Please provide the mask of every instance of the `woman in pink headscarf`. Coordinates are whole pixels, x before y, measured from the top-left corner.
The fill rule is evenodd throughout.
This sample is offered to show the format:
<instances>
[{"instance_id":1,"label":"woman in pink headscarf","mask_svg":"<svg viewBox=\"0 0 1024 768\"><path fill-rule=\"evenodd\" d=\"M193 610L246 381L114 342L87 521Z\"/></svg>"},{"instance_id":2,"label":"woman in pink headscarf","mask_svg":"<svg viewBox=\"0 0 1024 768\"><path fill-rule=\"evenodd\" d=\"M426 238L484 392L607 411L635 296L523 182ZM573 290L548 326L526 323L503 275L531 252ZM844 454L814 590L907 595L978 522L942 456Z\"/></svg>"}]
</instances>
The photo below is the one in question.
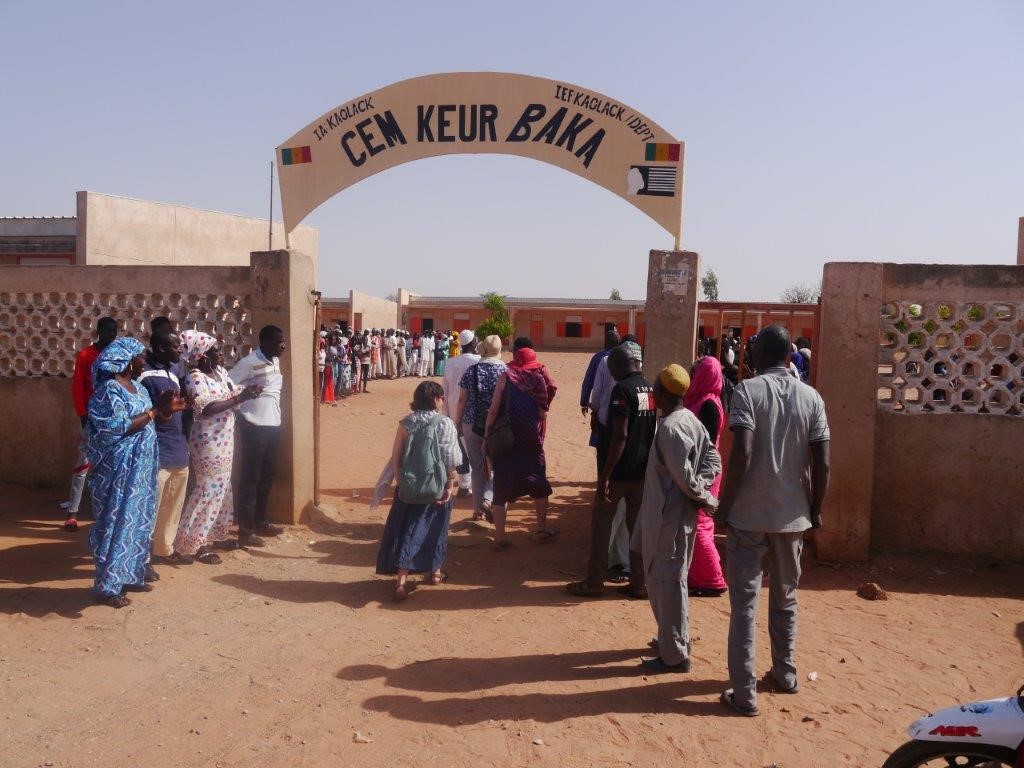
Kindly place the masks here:
<instances>
[{"instance_id":1,"label":"woman in pink headscarf","mask_svg":"<svg viewBox=\"0 0 1024 768\"><path fill-rule=\"evenodd\" d=\"M548 412L558 388L544 365L538 361L531 340L521 336L513 343L514 357L497 381L486 422L485 442L502 414L507 418L515 439L514 445L503 455L490 456L493 470L493 499L491 511L495 525L497 549L506 549L510 545L505 532L507 504L525 496L533 499L538 520L537 536L541 541L558 536L559 528L547 524L548 498L554 493L546 475L546 459L544 451Z\"/></svg>"},{"instance_id":2,"label":"woman in pink headscarf","mask_svg":"<svg viewBox=\"0 0 1024 768\"><path fill-rule=\"evenodd\" d=\"M700 359L694 367L690 386L684 397L685 407L696 415L707 430L717 451L719 447L721 430L725 422L721 397L724 381L722 365L717 358L708 356ZM722 571L720 557L714 542L715 521L701 508L697 516L697 526L694 550L688 577L689 595L696 597L718 597L728 590ZM720 472L708 492L715 498L719 497L722 476Z\"/></svg>"}]
</instances>

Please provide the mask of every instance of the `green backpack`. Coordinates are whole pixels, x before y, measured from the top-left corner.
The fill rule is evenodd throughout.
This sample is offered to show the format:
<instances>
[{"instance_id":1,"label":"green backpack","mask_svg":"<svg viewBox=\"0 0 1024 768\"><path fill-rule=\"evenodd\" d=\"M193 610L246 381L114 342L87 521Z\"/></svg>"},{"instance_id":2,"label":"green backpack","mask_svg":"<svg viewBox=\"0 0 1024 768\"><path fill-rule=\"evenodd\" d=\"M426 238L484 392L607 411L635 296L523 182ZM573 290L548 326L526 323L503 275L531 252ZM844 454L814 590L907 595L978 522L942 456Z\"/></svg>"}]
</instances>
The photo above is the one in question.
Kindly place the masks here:
<instances>
[{"instance_id":1,"label":"green backpack","mask_svg":"<svg viewBox=\"0 0 1024 768\"><path fill-rule=\"evenodd\" d=\"M433 503L443 496L447 477L447 471L435 435L436 426L444 416L436 413L429 420L407 427L409 433L405 444L400 476L398 482L399 497L403 503L416 505Z\"/></svg>"}]
</instances>

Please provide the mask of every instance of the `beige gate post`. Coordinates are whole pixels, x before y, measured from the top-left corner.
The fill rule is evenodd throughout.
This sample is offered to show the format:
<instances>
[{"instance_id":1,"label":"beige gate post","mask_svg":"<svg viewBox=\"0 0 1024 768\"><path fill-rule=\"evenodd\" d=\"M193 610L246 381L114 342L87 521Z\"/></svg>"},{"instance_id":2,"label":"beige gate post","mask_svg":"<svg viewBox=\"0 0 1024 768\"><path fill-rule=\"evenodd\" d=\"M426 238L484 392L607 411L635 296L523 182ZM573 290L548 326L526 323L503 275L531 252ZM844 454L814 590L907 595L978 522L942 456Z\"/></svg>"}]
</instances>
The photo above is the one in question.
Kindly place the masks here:
<instances>
[{"instance_id":1,"label":"beige gate post","mask_svg":"<svg viewBox=\"0 0 1024 768\"><path fill-rule=\"evenodd\" d=\"M270 495L268 514L275 521L296 524L312 509L314 501L315 465L313 347L316 308L315 304L316 272L314 260L296 250L251 253L252 280L251 299L253 345L257 346L259 329L268 324L280 326L285 332L286 350L281 361L284 385L281 401L283 429L276 477Z\"/></svg>"},{"instance_id":2,"label":"beige gate post","mask_svg":"<svg viewBox=\"0 0 1024 768\"><path fill-rule=\"evenodd\" d=\"M645 319L646 323L644 372L648 380L652 380L667 364L678 363L688 368L694 360L698 312L697 292L700 269L700 257L696 252L650 250Z\"/></svg>"}]
</instances>

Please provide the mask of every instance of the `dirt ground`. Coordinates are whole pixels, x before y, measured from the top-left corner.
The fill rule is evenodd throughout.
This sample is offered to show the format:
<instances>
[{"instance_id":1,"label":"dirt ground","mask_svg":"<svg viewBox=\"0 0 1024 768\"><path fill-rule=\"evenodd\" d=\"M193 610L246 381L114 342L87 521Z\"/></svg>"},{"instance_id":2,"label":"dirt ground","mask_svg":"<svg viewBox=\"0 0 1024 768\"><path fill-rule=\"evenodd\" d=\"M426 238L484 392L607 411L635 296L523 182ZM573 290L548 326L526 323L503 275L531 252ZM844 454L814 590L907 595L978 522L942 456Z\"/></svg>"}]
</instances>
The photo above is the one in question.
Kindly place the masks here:
<instances>
[{"instance_id":1,"label":"dirt ground","mask_svg":"<svg viewBox=\"0 0 1024 768\"><path fill-rule=\"evenodd\" d=\"M404 413L416 380L374 383L371 393L322 410L322 487L328 515L288 532L265 550L230 553L222 566L165 567L156 589L120 612L93 604L86 527L75 535L62 532L57 506L64 489L31 492L0 486L0 766L365 766L622 766L687 765L878 766L905 737L905 727L923 712L959 701L1009 694L1021 681L1022 565L886 556L860 569L807 563L800 596L798 658L803 690L798 696L762 695L760 719L732 717L716 700L726 684L727 599L693 600L694 664L691 674L644 678L635 666L654 630L649 606L616 595L588 602L570 598L562 584L582 574L594 462L577 402L585 354L542 354L562 388L553 412L548 449L557 539L540 544L530 538L532 516L524 506L512 511L512 550L493 552L488 529L471 522L463 500L453 517L446 586L418 588L404 605L389 601L389 582L374 575L376 545L387 509L368 512L369 490L389 452L396 422ZM854 592L867 579L890 591L888 602L866 602ZM760 670L769 669L764 600L761 607Z\"/></svg>"}]
</instances>

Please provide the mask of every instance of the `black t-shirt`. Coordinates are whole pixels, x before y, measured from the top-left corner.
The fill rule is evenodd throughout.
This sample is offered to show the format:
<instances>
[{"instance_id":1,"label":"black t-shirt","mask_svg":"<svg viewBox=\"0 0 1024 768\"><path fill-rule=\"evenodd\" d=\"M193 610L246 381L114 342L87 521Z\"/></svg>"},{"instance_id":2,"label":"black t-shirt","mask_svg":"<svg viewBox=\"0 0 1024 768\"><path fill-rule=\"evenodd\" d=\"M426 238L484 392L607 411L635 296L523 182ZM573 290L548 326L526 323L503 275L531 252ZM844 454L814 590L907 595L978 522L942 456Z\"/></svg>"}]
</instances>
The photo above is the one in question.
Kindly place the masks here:
<instances>
[{"instance_id":1,"label":"black t-shirt","mask_svg":"<svg viewBox=\"0 0 1024 768\"><path fill-rule=\"evenodd\" d=\"M627 442L623 453L610 478L616 481L635 481L644 479L650 450L656 430L657 412L652 387L640 372L635 372L616 384L612 389L609 410L609 426L606 439L610 443L614 433L614 422L617 418L628 417Z\"/></svg>"},{"instance_id":2,"label":"black t-shirt","mask_svg":"<svg viewBox=\"0 0 1024 768\"><path fill-rule=\"evenodd\" d=\"M721 427L719 414L718 410L711 401L706 401L699 411L698 418L706 429L710 437L712 443L716 442Z\"/></svg>"}]
</instances>

